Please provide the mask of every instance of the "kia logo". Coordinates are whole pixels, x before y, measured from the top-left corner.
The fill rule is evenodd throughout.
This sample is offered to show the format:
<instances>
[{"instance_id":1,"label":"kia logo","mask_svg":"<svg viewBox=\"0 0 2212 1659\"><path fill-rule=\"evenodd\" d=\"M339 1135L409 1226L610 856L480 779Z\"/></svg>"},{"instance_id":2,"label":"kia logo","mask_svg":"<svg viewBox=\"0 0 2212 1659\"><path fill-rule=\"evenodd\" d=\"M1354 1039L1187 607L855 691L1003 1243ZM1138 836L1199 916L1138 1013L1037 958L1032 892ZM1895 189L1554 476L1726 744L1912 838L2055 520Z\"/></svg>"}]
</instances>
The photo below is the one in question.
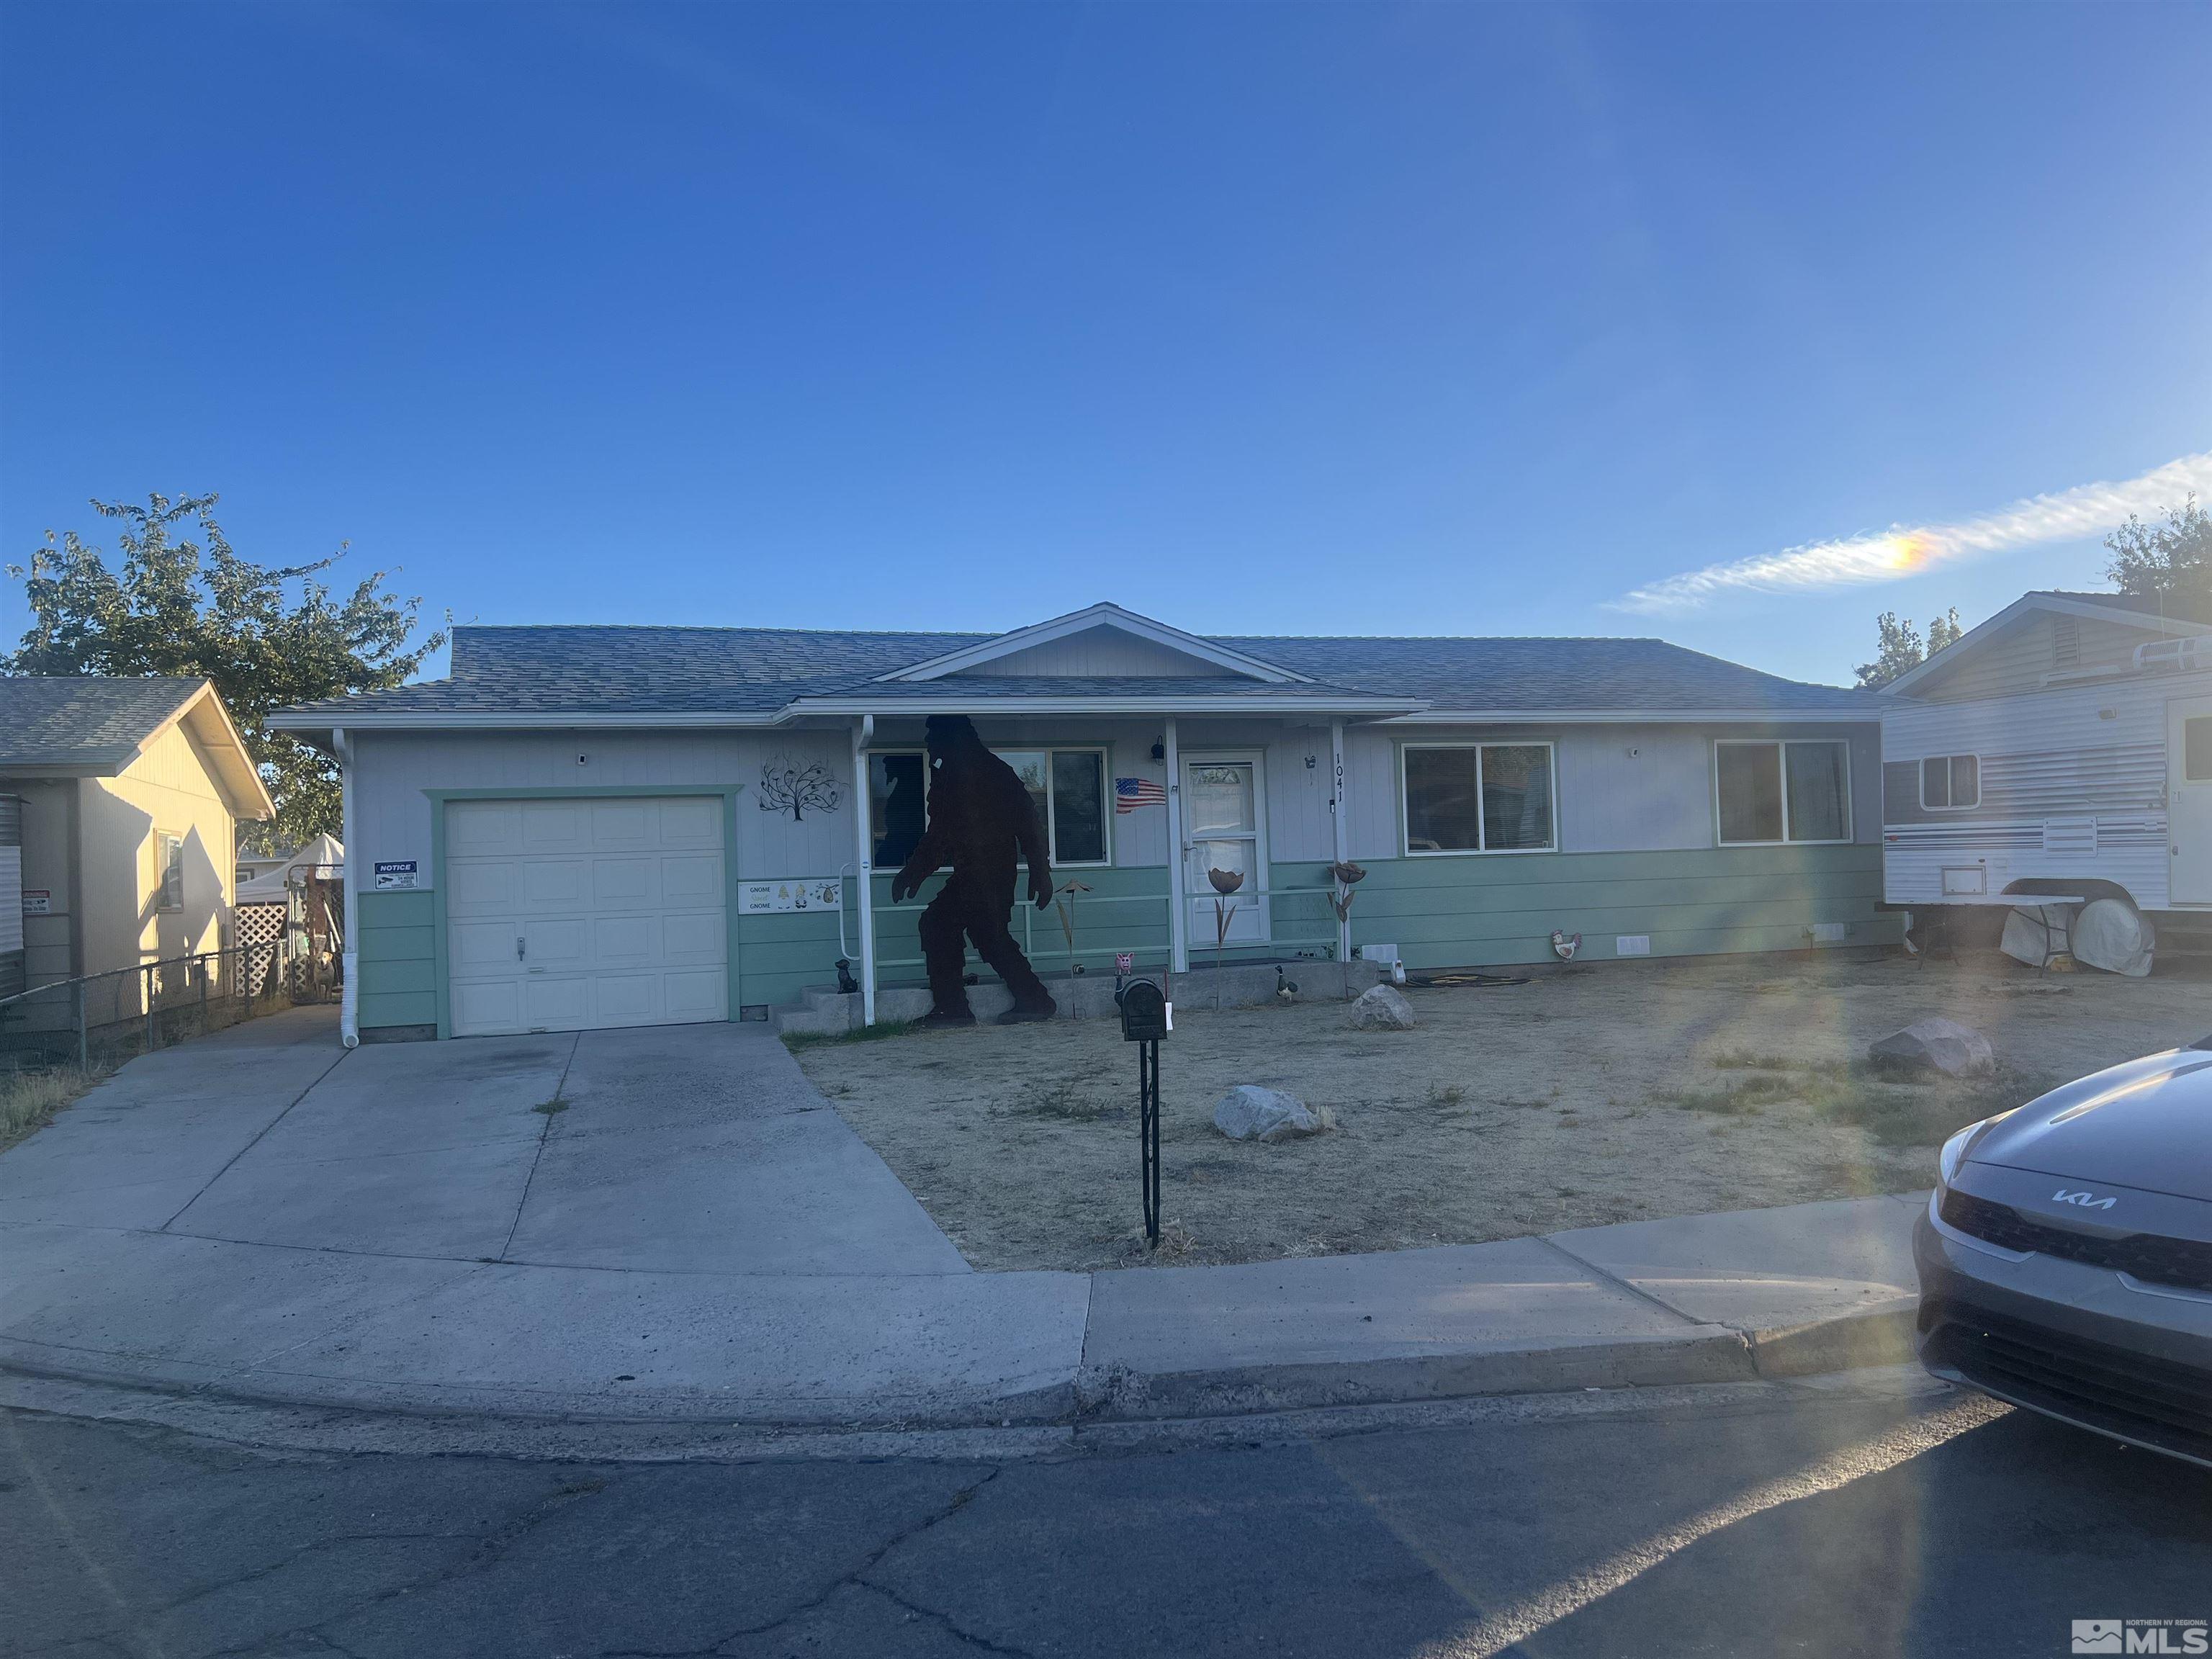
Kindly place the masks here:
<instances>
[{"instance_id":1,"label":"kia logo","mask_svg":"<svg viewBox=\"0 0 2212 1659\"><path fill-rule=\"evenodd\" d=\"M2116 1204L2116 1198L2110 1196L2099 1198L2087 1190L2069 1191L2062 1188L2054 1193L2054 1200L2085 1208L2100 1209L2110 1209Z\"/></svg>"}]
</instances>

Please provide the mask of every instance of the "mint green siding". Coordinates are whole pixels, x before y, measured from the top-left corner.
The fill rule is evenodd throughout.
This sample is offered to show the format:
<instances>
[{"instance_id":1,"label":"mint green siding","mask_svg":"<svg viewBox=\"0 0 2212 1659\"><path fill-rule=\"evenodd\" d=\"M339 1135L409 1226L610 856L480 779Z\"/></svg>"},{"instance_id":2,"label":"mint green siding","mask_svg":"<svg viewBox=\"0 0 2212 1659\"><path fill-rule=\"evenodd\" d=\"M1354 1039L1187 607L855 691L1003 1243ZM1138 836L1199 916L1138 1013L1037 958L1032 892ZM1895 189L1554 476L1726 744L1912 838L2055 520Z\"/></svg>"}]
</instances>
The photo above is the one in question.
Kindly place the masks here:
<instances>
[{"instance_id":1,"label":"mint green siding","mask_svg":"<svg viewBox=\"0 0 2212 1659\"><path fill-rule=\"evenodd\" d=\"M362 1029L435 1024L439 1019L433 896L429 891L380 892L368 890L357 895L359 937L356 945L359 978L358 1023Z\"/></svg>"},{"instance_id":2,"label":"mint green siding","mask_svg":"<svg viewBox=\"0 0 2212 1659\"><path fill-rule=\"evenodd\" d=\"M1653 957L1805 948L1815 923L1843 922L1848 945L1890 944L1899 938L1897 919L1874 909L1881 896L1881 849L1876 845L1692 849L1659 852L1412 858L1370 861L1351 910L1353 944L1395 943L1409 969L1550 962L1552 931L1583 934L1582 959L1613 958L1617 935L1649 935ZM1276 866L1276 878L1310 883L1325 878L1324 866Z\"/></svg>"}]
</instances>

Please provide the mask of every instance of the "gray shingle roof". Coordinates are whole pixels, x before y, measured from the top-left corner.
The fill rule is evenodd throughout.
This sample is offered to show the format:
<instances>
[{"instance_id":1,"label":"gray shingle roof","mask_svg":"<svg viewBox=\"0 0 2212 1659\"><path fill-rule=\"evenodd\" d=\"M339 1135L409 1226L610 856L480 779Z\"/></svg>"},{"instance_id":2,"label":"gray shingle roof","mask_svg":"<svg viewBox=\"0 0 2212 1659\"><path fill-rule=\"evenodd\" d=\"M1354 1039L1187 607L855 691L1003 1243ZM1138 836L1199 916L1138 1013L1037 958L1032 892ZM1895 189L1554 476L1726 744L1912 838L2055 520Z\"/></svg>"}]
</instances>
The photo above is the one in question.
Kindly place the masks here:
<instances>
[{"instance_id":1,"label":"gray shingle roof","mask_svg":"<svg viewBox=\"0 0 2212 1659\"><path fill-rule=\"evenodd\" d=\"M200 678L0 676L0 769L21 772L46 766L77 769L119 765L207 683Z\"/></svg>"},{"instance_id":2,"label":"gray shingle roof","mask_svg":"<svg viewBox=\"0 0 2212 1659\"><path fill-rule=\"evenodd\" d=\"M1654 639L1571 638L1218 637L1212 642L1310 678L1316 684L1262 684L1235 677L1091 679L961 674L955 682L881 682L880 675L997 637L980 635L580 625L456 628L451 678L311 705L293 712L343 719L364 713L472 715L532 714L771 714L801 698L931 699L955 691L968 697L1203 696L1307 702L1380 697L1424 701L1439 710L1540 713L1604 710L1821 712L1860 709L1876 719L1880 702L1869 693L1790 681Z\"/></svg>"}]
</instances>

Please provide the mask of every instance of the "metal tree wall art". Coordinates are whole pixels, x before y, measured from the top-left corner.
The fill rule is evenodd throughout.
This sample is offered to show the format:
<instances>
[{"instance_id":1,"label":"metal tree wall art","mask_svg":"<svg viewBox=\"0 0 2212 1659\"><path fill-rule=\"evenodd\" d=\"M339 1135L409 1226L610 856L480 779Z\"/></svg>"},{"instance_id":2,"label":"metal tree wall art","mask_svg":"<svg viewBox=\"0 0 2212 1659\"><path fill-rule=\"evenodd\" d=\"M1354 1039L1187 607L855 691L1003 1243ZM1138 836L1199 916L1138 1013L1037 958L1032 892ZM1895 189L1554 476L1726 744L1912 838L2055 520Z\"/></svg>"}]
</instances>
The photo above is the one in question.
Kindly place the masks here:
<instances>
[{"instance_id":1,"label":"metal tree wall art","mask_svg":"<svg viewBox=\"0 0 2212 1659\"><path fill-rule=\"evenodd\" d=\"M844 787L823 764L816 763L801 767L785 756L776 756L763 764L760 783L760 811L779 812L787 810L795 820L803 820L804 811L834 811L842 803Z\"/></svg>"},{"instance_id":2,"label":"metal tree wall art","mask_svg":"<svg viewBox=\"0 0 2212 1659\"><path fill-rule=\"evenodd\" d=\"M1353 862L1346 860L1334 863L1329 866L1329 873L1335 884L1329 901L1340 925L1346 924L1355 896L1356 884L1365 878L1368 872L1364 867ZM1352 998L1351 978L1347 969L1345 980L1345 994L1347 1000Z\"/></svg>"}]
</instances>

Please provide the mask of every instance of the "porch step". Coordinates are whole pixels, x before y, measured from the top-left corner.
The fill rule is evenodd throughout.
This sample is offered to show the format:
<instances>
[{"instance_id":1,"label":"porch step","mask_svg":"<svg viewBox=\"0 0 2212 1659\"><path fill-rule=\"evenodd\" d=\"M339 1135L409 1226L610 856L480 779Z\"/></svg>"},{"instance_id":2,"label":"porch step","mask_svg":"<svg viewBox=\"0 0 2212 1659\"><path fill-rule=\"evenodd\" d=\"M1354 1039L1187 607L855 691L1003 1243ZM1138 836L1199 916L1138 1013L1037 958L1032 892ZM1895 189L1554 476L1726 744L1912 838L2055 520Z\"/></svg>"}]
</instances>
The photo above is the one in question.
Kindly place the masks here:
<instances>
[{"instance_id":1,"label":"porch step","mask_svg":"<svg viewBox=\"0 0 2212 1659\"><path fill-rule=\"evenodd\" d=\"M1281 984L1295 984L1297 1000L1345 1000L1382 981L1389 969L1376 963L1300 960L1280 963L1248 963L1194 969L1170 980L1170 996L1196 1008L1257 1006L1277 1000ZM778 1033L796 1032L841 1035L862 1024L861 995L838 992L833 988L807 988L799 1003L770 1009L769 1020ZM1047 977L1060 1018L1105 1018L1115 1016L1112 975ZM877 993L877 1017L878 1024L920 1018L933 1006L928 990L921 987L885 987ZM994 980L969 988L969 1006L981 1022L993 1020L1012 1005L1012 997L1002 984Z\"/></svg>"}]
</instances>

